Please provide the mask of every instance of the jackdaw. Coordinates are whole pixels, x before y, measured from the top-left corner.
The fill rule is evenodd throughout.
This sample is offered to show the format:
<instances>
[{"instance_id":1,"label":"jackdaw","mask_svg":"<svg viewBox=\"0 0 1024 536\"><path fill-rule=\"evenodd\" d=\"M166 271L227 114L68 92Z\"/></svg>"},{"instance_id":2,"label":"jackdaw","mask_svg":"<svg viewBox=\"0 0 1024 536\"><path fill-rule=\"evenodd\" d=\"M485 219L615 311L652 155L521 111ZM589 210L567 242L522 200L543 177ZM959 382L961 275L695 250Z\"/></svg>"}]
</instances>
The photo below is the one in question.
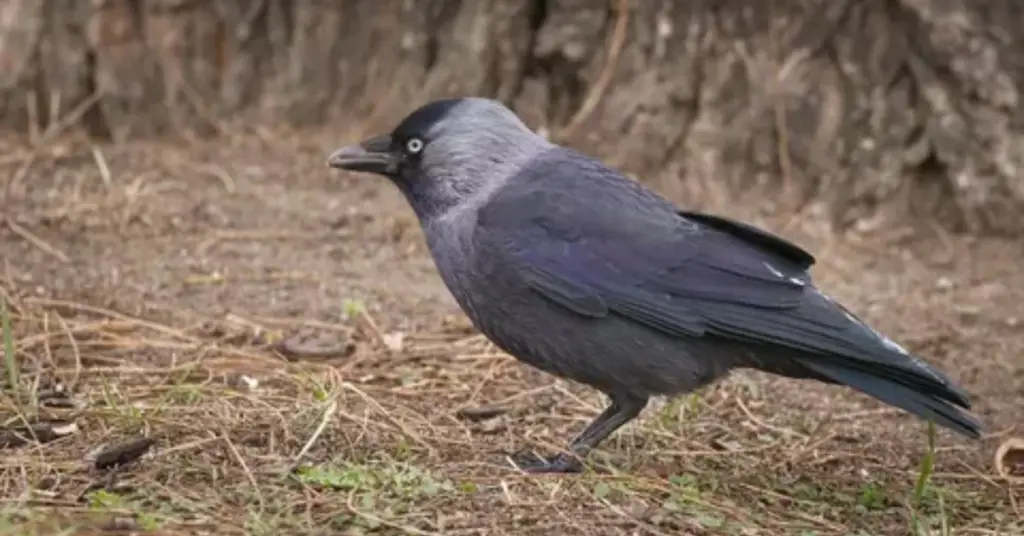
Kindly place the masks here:
<instances>
[{"instance_id":1,"label":"jackdaw","mask_svg":"<svg viewBox=\"0 0 1024 536\"><path fill-rule=\"evenodd\" d=\"M648 188L583 153L556 144L531 131L509 108L494 100L479 98L433 100L404 118L392 132L333 152L328 167L386 176L400 189L416 214L442 280L476 328L507 353L537 369L600 389L611 403L563 452L545 459L519 460L516 465L528 472L576 472L586 454L616 430L639 415L652 395L673 396L693 391L726 375L731 369L747 367L789 377L845 385L972 438L980 438L981 423L958 408L971 409L968 395L943 374L872 328L814 286L808 271L816 259L802 248L761 229L720 216L680 208Z\"/></svg>"}]
</instances>

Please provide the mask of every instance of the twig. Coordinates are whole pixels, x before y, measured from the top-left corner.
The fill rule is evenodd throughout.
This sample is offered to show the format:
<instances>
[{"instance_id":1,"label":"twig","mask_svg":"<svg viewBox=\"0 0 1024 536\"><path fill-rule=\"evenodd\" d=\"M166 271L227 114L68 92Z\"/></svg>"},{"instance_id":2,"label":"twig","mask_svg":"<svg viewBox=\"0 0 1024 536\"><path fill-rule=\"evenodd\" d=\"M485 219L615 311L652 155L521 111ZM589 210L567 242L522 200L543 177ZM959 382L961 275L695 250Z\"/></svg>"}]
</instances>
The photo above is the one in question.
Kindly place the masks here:
<instances>
[{"instance_id":1,"label":"twig","mask_svg":"<svg viewBox=\"0 0 1024 536\"><path fill-rule=\"evenodd\" d=\"M777 137L777 148L780 170L782 175L784 196L785 202L789 202L793 193L794 181L792 174L792 166L790 150L789 133L784 100L784 96L780 98L782 82L778 79L781 75L780 60L781 52L774 22L775 18L770 18L768 36L774 70L772 81L774 86L772 92L774 97L772 103ZM770 0L769 5L769 10L773 11L774 0Z\"/></svg>"},{"instance_id":2,"label":"twig","mask_svg":"<svg viewBox=\"0 0 1024 536\"><path fill-rule=\"evenodd\" d=\"M65 116L58 121L51 124L43 133L39 141L37 147L41 147L58 135L79 121L86 112L104 96L103 92L97 91L90 95L77 105Z\"/></svg>"},{"instance_id":3,"label":"twig","mask_svg":"<svg viewBox=\"0 0 1024 536\"><path fill-rule=\"evenodd\" d=\"M360 316L367 325L376 340L382 347L386 348L389 346L385 335L373 318L364 310L360 310Z\"/></svg>"},{"instance_id":4,"label":"twig","mask_svg":"<svg viewBox=\"0 0 1024 536\"><path fill-rule=\"evenodd\" d=\"M238 319L238 321L252 325L266 324L283 327L302 326L327 330L350 334L353 332L353 328L343 324L335 324L313 320L259 316L254 316L247 319L236 314L229 314L226 318L229 320Z\"/></svg>"},{"instance_id":5,"label":"twig","mask_svg":"<svg viewBox=\"0 0 1024 536\"><path fill-rule=\"evenodd\" d=\"M166 448L154 453L152 458L165 457L172 453L186 450L197 449L218 440L218 437L209 437L211 438L206 438L195 440Z\"/></svg>"},{"instance_id":6,"label":"twig","mask_svg":"<svg viewBox=\"0 0 1024 536\"><path fill-rule=\"evenodd\" d=\"M60 117L61 111L62 100L61 99L61 93L55 90L51 91L49 103L48 115L46 116L49 118L55 118Z\"/></svg>"},{"instance_id":7,"label":"twig","mask_svg":"<svg viewBox=\"0 0 1024 536\"><path fill-rule=\"evenodd\" d=\"M4 214L9 216L10 198L16 184L22 181L28 174L32 166L38 158L38 151L33 151L25 157L22 163L5 186L3 200ZM5 216L5 219L9 217Z\"/></svg>"},{"instance_id":8,"label":"twig","mask_svg":"<svg viewBox=\"0 0 1024 536\"><path fill-rule=\"evenodd\" d=\"M293 468L297 467L302 458L306 455L318 439L325 429L331 418L337 410L337 401L335 397L323 411L317 427L307 441L293 460Z\"/></svg>"},{"instance_id":9,"label":"twig","mask_svg":"<svg viewBox=\"0 0 1024 536\"><path fill-rule=\"evenodd\" d=\"M767 423L753 415L751 411L746 406L739 397L734 397L737 404L740 409L754 424L762 428L776 432L785 436L793 435L808 439L807 435L796 431L796 430L778 427Z\"/></svg>"},{"instance_id":10,"label":"twig","mask_svg":"<svg viewBox=\"0 0 1024 536\"><path fill-rule=\"evenodd\" d=\"M237 191L237 186L231 174L222 167L210 164L212 165L201 166L196 170L198 171L206 173L218 179L227 193L232 194Z\"/></svg>"},{"instance_id":11,"label":"twig","mask_svg":"<svg viewBox=\"0 0 1024 536\"><path fill-rule=\"evenodd\" d=\"M22 306L16 302L14 295L10 292L2 285L0 285L0 300L4 300L7 306L9 314L13 316L20 316L22 313ZM8 280L8 284L10 284L10 280ZM13 284L10 285L13 289Z\"/></svg>"},{"instance_id":12,"label":"twig","mask_svg":"<svg viewBox=\"0 0 1024 536\"><path fill-rule=\"evenodd\" d=\"M9 208L10 195L16 184L23 180L31 166L36 161L48 142L74 124L104 95L100 92L95 92L78 104L70 113L59 120L52 123L33 144L33 150L26 156L23 163L5 187L3 206Z\"/></svg>"},{"instance_id":13,"label":"twig","mask_svg":"<svg viewBox=\"0 0 1024 536\"><path fill-rule=\"evenodd\" d=\"M201 341L178 330L162 325L132 317L109 309L63 300L32 297L28 297L24 300L29 303L33 303L37 305L53 307L61 307L82 312L86 312L117 319L156 331L176 338L198 343Z\"/></svg>"},{"instance_id":14,"label":"twig","mask_svg":"<svg viewBox=\"0 0 1024 536\"><path fill-rule=\"evenodd\" d=\"M609 38L606 59L598 78L590 88L581 106L574 114L566 126L560 130L557 137L562 140L568 139L575 131L593 112L603 97L614 73L614 68L617 63L626 38L630 14L629 0L614 0L612 10L616 19L614 28Z\"/></svg>"},{"instance_id":15,"label":"twig","mask_svg":"<svg viewBox=\"0 0 1024 536\"><path fill-rule=\"evenodd\" d=\"M38 95L38 91L28 91L25 96L26 103L26 112L28 116L28 137L30 142L34 145L38 143L40 136L40 127Z\"/></svg>"},{"instance_id":16,"label":"twig","mask_svg":"<svg viewBox=\"0 0 1024 536\"><path fill-rule=\"evenodd\" d=\"M54 257L63 263L70 263L70 259L66 254L55 248L14 221L9 214L4 220L7 225L14 233L44 252Z\"/></svg>"},{"instance_id":17,"label":"twig","mask_svg":"<svg viewBox=\"0 0 1024 536\"><path fill-rule=\"evenodd\" d=\"M419 444L432 454L435 452L435 449L421 437L407 428L400 420L396 419L375 400L350 382L343 382L341 385L354 392L383 415L394 426L404 434Z\"/></svg>"},{"instance_id":18,"label":"twig","mask_svg":"<svg viewBox=\"0 0 1024 536\"><path fill-rule=\"evenodd\" d=\"M224 442L231 453L243 470L245 475L257 496L260 506L260 513L265 512L265 504L263 496L255 477L249 468L244 459L228 436L226 430L221 429L220 439Z\"/></svg>"},{"instance_id":19,"label":"twig","mask_svg":"<svg viewBox=\"0 0 1024 536\"><path fill-rule=\"evenodd\" d=\"M253 241L262 240L282 240L309 237L318 237L323 235L308 233L303 233L285 230L277 231L249 230L221 230L214 233L199 244L196 249L197 254L205 254L214 246L223 241L236 240L249 240Z\"/></svg>"},{"instance_id":20,"label":"twig","mask_svg":"<svg viewBox=\"0 0 1024 536\"><path fill-rule=\"evenodd\" d=\"M96 165L100 174L101 180L103 181L104 185L108 191L112 191L112 176L104 156L97 146L92 146L91 151Z\"/></svg>"},{"instance_id":21,"label":"twig","mask_svg":"<svg viewBox=\"0 0 1024 536\"><path fill-rule=\"evenodd\" d=\"M80 379L82 370L82 362L80 350L76 339L67 323L59 313L54 313L57 319L68 339L73 353L75 364L74 375L71 382L67 386L69 391L73 392Z\"/></svg>"}]
</instances>

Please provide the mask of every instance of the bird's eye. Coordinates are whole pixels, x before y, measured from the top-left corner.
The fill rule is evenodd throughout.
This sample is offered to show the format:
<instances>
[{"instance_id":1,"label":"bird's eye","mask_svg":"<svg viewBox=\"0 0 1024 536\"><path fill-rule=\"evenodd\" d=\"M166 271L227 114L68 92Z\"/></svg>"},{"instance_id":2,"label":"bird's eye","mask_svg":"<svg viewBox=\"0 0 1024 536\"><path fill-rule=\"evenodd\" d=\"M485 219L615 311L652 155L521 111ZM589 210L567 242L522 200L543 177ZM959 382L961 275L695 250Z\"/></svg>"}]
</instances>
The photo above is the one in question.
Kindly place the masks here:
<instances>
[{"instance_id":1,"label":"bird's eye","mask_svg":"<svg viewBox=\"0 0 1024 536\"><path fill-rule=\"evenodd\" d=\"M418 154L423 149L424 145L423 141L418 138L410 138L406 143L405 147L408 153L413 154Z\"/></svg>"}]
</instances>

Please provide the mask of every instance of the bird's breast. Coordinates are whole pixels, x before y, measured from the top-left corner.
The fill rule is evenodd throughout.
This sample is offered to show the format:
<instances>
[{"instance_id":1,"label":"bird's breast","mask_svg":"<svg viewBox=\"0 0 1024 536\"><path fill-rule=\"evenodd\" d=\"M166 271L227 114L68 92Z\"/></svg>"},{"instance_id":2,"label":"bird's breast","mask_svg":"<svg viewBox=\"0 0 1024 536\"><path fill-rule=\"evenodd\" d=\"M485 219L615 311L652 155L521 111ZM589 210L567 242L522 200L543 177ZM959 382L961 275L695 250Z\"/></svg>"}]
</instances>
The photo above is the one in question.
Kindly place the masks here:
<instances>
[{"instance_id":1,"label":"bird's breast","mask_svg":"<svg viewBox=\"0 0 1024 536\"><path fill-rule=\"evenodd\" d=\"M462 309L473 319L477 308L474 290L475 269L470 240L471 230L459 226L460 220L436 222L425 228L428 248L442 281Z\"/></svg>"}]
</instances>

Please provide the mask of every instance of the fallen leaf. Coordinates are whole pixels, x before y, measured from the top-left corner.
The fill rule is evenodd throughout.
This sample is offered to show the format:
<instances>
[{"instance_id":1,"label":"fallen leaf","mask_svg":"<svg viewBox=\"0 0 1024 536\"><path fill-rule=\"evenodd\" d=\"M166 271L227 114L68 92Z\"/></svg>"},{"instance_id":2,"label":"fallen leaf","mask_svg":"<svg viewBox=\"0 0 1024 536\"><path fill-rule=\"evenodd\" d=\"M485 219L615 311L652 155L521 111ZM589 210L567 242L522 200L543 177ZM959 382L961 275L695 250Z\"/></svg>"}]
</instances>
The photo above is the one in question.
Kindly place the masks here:
<instances>
[{"instance_id":1,"label":"fallen leaf","mask_svg":"<svg viewBox=\"0 0 1024 536\"><path fill-rule=\"evenodd\" d=\"M997 450L995 456L995 467L998 474L1004 478L1020 478L1024 479L1024 439L1020 438L1009 438L1002 443Z\"/></svg>"},{"instance_id":2,"label":"fallen leaf","mask_svg":"<svg viewBox=\"0 0 1024 536\"><path fill-rule=\"evenodd\" d=\"M382 341L389 350L393 352L401 352L404 347L404 342L405 334L402 332L393 332L382 335Z\"/></svg>"}]
</instances>

